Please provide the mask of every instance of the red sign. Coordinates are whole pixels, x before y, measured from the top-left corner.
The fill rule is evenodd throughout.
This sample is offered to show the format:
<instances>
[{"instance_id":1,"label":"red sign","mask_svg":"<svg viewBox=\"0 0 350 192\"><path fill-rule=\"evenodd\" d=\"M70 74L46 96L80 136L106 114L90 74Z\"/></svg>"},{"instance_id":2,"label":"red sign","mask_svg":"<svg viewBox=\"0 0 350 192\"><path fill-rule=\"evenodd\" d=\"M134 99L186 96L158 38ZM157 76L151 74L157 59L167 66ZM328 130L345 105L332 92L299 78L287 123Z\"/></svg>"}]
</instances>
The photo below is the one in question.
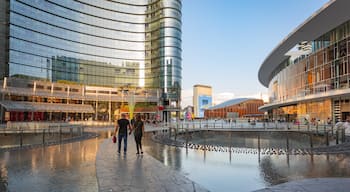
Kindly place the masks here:
<instances>
[{"instance_id":1,"label":"red sign","mask_svg":"<svg viewBox=\"0 0 350 192\"><path fill-rule=\"evenodd\" d=\"M164 107L162 106L158 106L158 110L162 111L163 109L164 111Z\"/></svg>"}]
</instances>

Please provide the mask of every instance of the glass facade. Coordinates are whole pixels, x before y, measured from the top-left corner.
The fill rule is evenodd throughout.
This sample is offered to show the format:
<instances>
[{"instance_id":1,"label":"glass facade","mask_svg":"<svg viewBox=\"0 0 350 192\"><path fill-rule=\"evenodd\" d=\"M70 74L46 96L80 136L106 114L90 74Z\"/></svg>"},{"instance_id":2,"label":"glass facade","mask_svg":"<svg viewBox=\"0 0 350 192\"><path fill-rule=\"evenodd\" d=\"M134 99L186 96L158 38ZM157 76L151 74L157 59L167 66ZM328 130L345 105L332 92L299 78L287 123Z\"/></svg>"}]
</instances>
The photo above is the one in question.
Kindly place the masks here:
<instances>
[{"instance_id":1,"label":"glass facade","mask_svg":"<svg viewBox=\"0 0 350 192\"><path fill-rule=\"evenodd\" d=\"M85 85L93 85L109 87L126 87L159 88L165 101L180 101L181 83L181 4L181 0L130 0L108 1L82 0L78 1L58 0L10 0L9 7L9 57L8 76L32 79L40 79L54 82L61 81L69 81Z\"/></svg>"},{"instance_id":2,"label":"glass facade","mask_svg":"<svg viewBox=\"0 0 350 192\"><path fill-rule=\"evenodd\" d=\"M313 51L309 54L301 56L293 60L289 59L281 63L279 67L275 69L269 83L269 101L271 104L278 103L292 102L296 100L314 98L314 101L300 102L292 106L288 106L273 110L275 117L281 114L295 115L301 117L310 116L310 118L316 118L322 120L330 118L338 120L344 119L343 113L350 113L349 102L349 98L343 92L350 88L350 20L311 42ZM332 98L324 99L316 99L328 94L333 95Z\"/></svg>"}]
</instances>

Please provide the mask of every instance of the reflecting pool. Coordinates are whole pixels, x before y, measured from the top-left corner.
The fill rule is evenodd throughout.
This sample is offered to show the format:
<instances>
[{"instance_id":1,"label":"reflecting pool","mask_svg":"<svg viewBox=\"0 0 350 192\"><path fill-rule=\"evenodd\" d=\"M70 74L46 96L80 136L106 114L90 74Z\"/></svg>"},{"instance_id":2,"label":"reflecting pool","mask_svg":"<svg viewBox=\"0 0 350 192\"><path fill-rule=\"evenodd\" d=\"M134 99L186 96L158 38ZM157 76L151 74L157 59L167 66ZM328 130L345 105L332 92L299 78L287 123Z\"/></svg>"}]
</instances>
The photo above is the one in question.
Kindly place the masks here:
<instances>
[{"instance_id":1,"label":"reflecting pool","mask_svg":"<svg viewBox=\"0 0 350 192\"><path fill-rule=\"evenodd\" d=\"M96 167L95 169L96 154L101 141L110 135L110 131L106 130L97 132L101 135L97 138L71 143L30 149L0 152L0 191L34 191L38 192L57 191L70 191L74 192L79 191L95 192L98 191L98 186L96 176Z\"/></svg>"},{"instance_id":2,"label":"reflecting pool","mask_svg":"<svg viewBox=\"0 0 350 192\"><path fill-rule=\"evenodd\" d=\"M250 191L285 182L304 178L327 177L350 177L350 156L341 154L337 155L313 155L307 152L303 155L285 153L278 155L263 152L272 148L280 149L309 147L310 143L308 135L300 136L291 134L287 136L271 133L257 137L257 135L244 133L240 134L215 133L202 135L192 135L192 143L210 146L212 150L207 150L169 146L153 142L148 135L144 140L146 152L166 165L185 174L190 179L211 191L221 192L226 191ZM14 151L0 152L0 191L23 191L98 191L98 185L96 177L96 156L100 143L111 135L111 129L97 129L101 137L83 141L65 144ZM324 139L315 137L312 143L316 146L324 146ZM214 150L220 148L228 148L233 150ZM262 147L259 154L257 146Z\"/></svg>"},{"instance_id":3,"label":"reflecting pool","mask_svg":"<svg viewBox=\"0 0 350 192\"><path fill-rule=\"evenodd\" d=\"M289 153L277 154L265 153L261 150L271 150L271 148L276 148L285 150L288 146L290 149L298 147L309 147L310 143L308 136L300 136L298 140L297 135L290 134L287 136L281 133L270 133L259 136L260 142L257 135L243 133L232 135L225 133L219 133L216 137L211 134L202 136L199 132L197 135L192 135L191 143L209 146L209 150L168 146L160 144L147 143L147 152L166 165L184 173L190 179L196 182L211 191L251 191L286 182L305 178L326 177L350 177L350 156L340 154L338 155L314 155L309 153L289 155ZM324 139L315 137L313 142L315 146L324 146ZM214 150L226 148L230 145L229 150ZM260 154L258 151L259 142L261 147ZM219 144L220 146L214 145Z\"/></svg>"}]
</instances>

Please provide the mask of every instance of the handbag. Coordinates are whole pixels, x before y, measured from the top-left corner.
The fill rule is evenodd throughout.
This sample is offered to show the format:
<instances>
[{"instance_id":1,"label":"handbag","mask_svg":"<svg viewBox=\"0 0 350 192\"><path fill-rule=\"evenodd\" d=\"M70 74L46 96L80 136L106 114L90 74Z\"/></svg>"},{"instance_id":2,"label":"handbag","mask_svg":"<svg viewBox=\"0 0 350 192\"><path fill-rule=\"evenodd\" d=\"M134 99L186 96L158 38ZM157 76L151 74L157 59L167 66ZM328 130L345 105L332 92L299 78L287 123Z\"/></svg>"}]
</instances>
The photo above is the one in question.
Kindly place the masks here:
<instances>
[{"instance_id":1,"label":"handbag","mask_svg":"<svg viewBox=\"0 0 350 192\"><path fill-rule=\"evenodd\" d=\"M116 137L115 134L112 138L113 143L116 143Z\"/></svg>"}]
</instances>

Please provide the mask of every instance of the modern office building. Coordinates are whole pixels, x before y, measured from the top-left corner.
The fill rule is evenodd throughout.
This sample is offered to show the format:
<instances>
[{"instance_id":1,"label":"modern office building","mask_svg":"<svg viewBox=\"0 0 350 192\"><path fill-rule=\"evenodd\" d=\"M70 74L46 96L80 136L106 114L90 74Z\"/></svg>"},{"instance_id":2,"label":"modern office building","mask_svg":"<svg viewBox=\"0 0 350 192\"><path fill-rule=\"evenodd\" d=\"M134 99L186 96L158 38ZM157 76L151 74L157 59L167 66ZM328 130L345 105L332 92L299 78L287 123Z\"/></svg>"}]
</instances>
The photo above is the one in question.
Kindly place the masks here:
<instances>
[{"instance_id":1,"label":"modern office building","mask_svg":"<svg viewBox=\"0 0 350 192\"><path fill-rule=\"evenodd\" d=\"M196 118L203 118L205 109L206 109L212 106L212 88L211 86L203 85L194 85L193 90L193 98L194 116Z\"/></svg>"},{"instance_id":2,"label":"modern office building","mask_svg":"<svg viewBox=\"0 0 350 192\"><path fill-rule=\"evenodd\" d=\"M346 0L331 0L293 31L269 54L260 67L258 76L261 83L269 89L269 103L259 108L264 111L267 111L271 119L296 120L304 120L325 122L331 120L334 122L343 119L349 118L350 112L350 14L349 10L350 6L350 1Z\"/></svg>"},{"instance_id":3,"label":"modern office building","mask_svg":"<svg viewBox=\"0 0 350 192\"><path fill-rule=\"evenodd\" d=\"M262 106L264 105L263 100L259 99L247 98L238 98L230 100L229 100L217 105L207 108L204 113L205 118L210 119L214 118L225 119L247 118L258 119L262 119L264 115L265 114L257 109Z\"/></svg>"},{"instance_id":4,"label":"modern office building","mask_svg":"<svg viewBox=\"0 0 350 192\"><path fill-rule=\"evenodd\" d=\"M135 102L144 106L152 105L158 110L164 121L170 120L170 113L180 113L182 57L181 56L181 0L120 0L116 1L98 0L68 0L64 1L44 0L5 0L0 2L0 79L3 79L1 91L1 120L5 119L5 112L12 119L29 120L25 118L15 118L10 105L23 105L19 113L48 112L58 104L73 104L90 105L95 110L79 111L81 113L93 113L97 121L99 105L106 105L106 109L101 111L110 111L105 119L112 120L114 111L120 110L123 105L121 97L128 95L132 98L123 98L124 102ZM22 102L32 102L50 104L49 111L35 108L29 109ZM97 96L93 99L87 97L89 90ZM80 94L81 98L73 98L69 97L75 92ZM14 86L20 86L21 94L16 94ZM49 95L38 95L38 91L48 91ZM112 96L101 100L99 96L104 94ZM148 93L155 93L151 100ZM56 85L64 90L55 90ZM24 84L13 83L18 80ZM136 93L136 101L131 101L134 97ZM73 92L72 87L77 87Z\"/></svg>"}]
</instances>

